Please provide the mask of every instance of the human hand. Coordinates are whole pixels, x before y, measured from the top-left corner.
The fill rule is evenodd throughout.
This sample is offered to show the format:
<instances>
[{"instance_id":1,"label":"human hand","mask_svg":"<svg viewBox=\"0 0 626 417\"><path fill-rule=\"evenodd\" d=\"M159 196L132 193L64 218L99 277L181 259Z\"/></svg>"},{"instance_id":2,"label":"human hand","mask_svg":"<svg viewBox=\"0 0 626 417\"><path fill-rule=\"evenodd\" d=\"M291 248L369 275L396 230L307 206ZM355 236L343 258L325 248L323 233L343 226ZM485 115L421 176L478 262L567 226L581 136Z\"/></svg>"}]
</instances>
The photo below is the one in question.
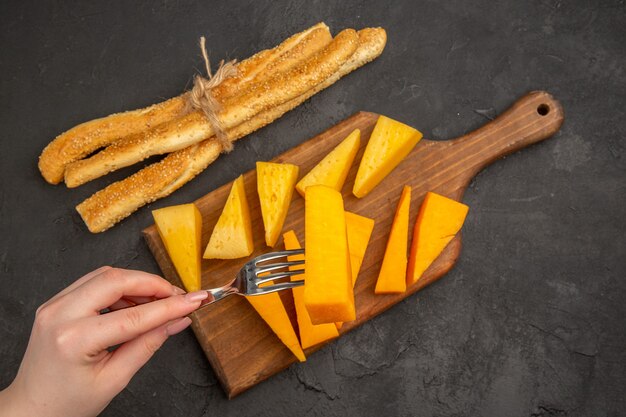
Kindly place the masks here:
<instances>
[{"instance_id":1,"label":"human hand","mask_svg":"<svg viewBox=\"0 0 626 417\"><path fill-rule=\"evenodd\" d=\"M115 395L124 389L132 377L150 358L169 336L176 334L188 327L191 321L186 315L198 308L208 292L186 293L160 277L144 272L102 267L82 277L41 306L37 311L28 346L13 384L0 393L0 415L13 417L26 416L51 416L76 417L95 416L105 408ZM117 350L109 351L109 347L117 346ZM102 313L105 309L111 312Z\"/></svg>"}]
</instances>

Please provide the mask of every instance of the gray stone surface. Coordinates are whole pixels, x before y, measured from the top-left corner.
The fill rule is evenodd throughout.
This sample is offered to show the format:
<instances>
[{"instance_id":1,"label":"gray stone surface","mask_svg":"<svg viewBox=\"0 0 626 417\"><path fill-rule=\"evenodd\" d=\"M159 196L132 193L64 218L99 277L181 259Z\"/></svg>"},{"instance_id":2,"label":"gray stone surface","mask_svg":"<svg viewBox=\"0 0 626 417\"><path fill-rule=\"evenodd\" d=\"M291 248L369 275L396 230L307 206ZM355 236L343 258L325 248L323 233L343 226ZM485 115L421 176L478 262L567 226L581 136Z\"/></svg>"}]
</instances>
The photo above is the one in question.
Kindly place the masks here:
<instances>
[{"instance_id":1,"label":"gray stone surface","mask_svg":"<svg viewBox=\"0 0 626 417\"><path fill-rule=\"evenodd\" d=\"M12 380L26 345L35 308L84 273L103 264L159 272L139 232L151 222L150 209L191 201L253 167L254 162L275 156L361 109L379 112L418 127L431 139L449 139L482 125L530 89L546 89L563 102L567 119L560 132L552 139L499 161L478 175L464 198L472 208L464 230L464 248L457 266L445 278L312 356L306 363L292 367L230 402L226 399L190 330L170 340L102 415L109 416L249 416L338 415L625 416L626 358L626 227L626 122L626 6L623 1L462 1L387 2L359 1L326 2L301 0L292 2L246 1L215 3L198 1L118 2L60 2L4 1L0 6L0 317L0 388ZM196 45L199 35L206 35L212 58L242 58L322 19L334 29L380 25L388 30L389 42L382 58L318 95L267 128L253 134L178 193L143 209L106 234L90 235L72 207L105 184L131 173L131 169L74 190L46 185L35 167L40 150L57 134L81 122L114 112L140 107L177 94L189 86L195 69L203 68Z\"/></svg>"}]
</instances>

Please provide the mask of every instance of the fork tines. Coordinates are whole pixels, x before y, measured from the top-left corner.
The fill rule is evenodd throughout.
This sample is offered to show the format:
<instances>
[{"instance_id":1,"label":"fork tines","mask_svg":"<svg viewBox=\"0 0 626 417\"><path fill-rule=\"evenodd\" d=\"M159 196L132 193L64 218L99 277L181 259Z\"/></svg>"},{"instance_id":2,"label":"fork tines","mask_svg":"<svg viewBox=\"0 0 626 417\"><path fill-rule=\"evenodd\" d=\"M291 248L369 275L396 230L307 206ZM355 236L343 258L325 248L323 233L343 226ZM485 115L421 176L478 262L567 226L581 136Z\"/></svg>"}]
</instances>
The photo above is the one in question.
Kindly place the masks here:
<instances>
[{"instance_id":1,"label":"fork tines","mask_svg":"<svg viewBox=\"0 0 626 417\"><path fill-rule=\"evenodd\" d=\"M304 280L285 282L275 284L261 287L259 285L271 281L303 274L305 272L303 268L296 270L288 270L289 267L304 265L305 261L301 260L271 263L259 265L259 264L291 256L304 254L304 249L297 249L270 253L259 256L249 262L249 272L253 274L253 279L249 280L248 295L259 295L296 287L303 285ZM273 271L278 271L273 273L267 274Z\"/></svg>"},{"instance_id":2,"label":"fork tines","mask_svg":"<svg viewBox=\"0 0 626 417\"><path fill-rule=\"evenodd\" d=\"M288 250L275 252L272 252L258 256L251 261L254 265L258 265L259 263L268 261L276 259L295 255L304 254L304 249L296 249L292 250Z\"/></svg>"},{"instance_id":3,"label":"fork tines","mask_svg":"<svg viewBox=\"0 0 626 417\"><path fill-rule=\"evenodd\" d=\"M257 278L255 281L257 285L259 285L270 281L277 280L283 278L299 275L304 273L304 269L300 269L298 270L281 272L267 275L260 277L257 274ZM294 262L293 266L294 265L303 264L299 263ZM266 288L265 286L261 288Z\"/></svg>"},{"instance_id":4,"label":"fork tines","mask_svg":"<svg viewBox=\"0 0 626 417\"><path fill-rule=\"evenodd\" d=\"M275 263L260 266L256 266L254 270L257 276L260 274L268 273L269 272L287 268L294 266L303 265L305 260L298 260L294 261Z\"/></svg>"}]
</instances>

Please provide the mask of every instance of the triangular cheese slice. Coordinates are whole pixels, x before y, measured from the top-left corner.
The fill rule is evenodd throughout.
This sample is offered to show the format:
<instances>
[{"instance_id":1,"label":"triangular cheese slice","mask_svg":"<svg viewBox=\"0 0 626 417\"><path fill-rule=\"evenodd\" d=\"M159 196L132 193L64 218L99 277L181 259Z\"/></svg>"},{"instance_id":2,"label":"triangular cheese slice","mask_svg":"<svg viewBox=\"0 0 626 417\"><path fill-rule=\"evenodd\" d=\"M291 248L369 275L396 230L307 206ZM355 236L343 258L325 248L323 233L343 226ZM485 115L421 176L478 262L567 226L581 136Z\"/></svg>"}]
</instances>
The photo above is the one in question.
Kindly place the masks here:
<instances>
[{"instance_id":1,"label":"triangular cheese slice","mask_svg":"<svg viewBox=\"0 0 626 417\"><path fill-rule=\"evenodd\" d=\"M407 248L408 242L409 216L411 193L411 187L405 185L397 206L381 268L377 281L375 289L375 294L396 293L402 293L406 291Z\"/></svg>"},{"instance_id":2,"label":"triangular cheese slice","mask_svg":"<svg viewBox=\"0 0 626 417\"><path fill-rule=\"evenodd\" d=\"M286 164L263 162L256 162L257 184L257 188L259 197L262 216L265 229L265 238L267 246L274 247L281 231L292 199L295 184L297 180L299 167L291 164Z\"/></svg>"},{"instance_id":3,"label":"triangular cheese slice","mask_svg":"<svg viewBox=\"0 0 626 417\"><path fill-rule=\"evenodd\" d=\"M228 198L221 214L214 228L207 246L204 253L203 257L207 259L234 259L249 256L254 250L253 244L251 223L248 204L244 187L243 176L240 176L234 181Z\"/></svg>"},{"instance_id":4,"label":"triangular cheese slice","mask_svg":"<svg viewBox=\"0 0 626 417\"><path fill-rule=\"evenodd\" d=\"M269 326L276 335L287 348L302 362L306 360L305 356L289 317L278 292L256 296L251 296L245 297L246 299ZM271 281L266 285L272 285Z\"/></svg>"},{"instance_id":5,"label":"triangular cheese slice","mask_svg":"<svg viewBox=\"0 0 626 417\"><path fill-rule=\"evenodd\" d=\"M422 137L422 133L411 127L384 116L380 116L369 139L358 169L353 189L353 194L360 199L365 196L389 174L410 152Z\"/></svg>"},{"instance_id":6,"label":"triangular cheese slice","mask_svg":"<svg viewBox=\"0 0 626 417\"><path fill-rule=\"evenodd\" d=\"M422 275L460 230L463 224L469 209L467 205L428 191L422 204L415 224L407 274L407 285L411 285L417 282Z\"/></svg>"},{"instance_id":7,"label":"triangular cheese slice","mask_svg":"<svg viewBox=\"0 0 626 417\"><path fill-rule=\"evenodd\" d=\"M340 192L360 146L360 130L356 129L330 152L297 183L296 188L299 194L304 197L306 187L313 185L324 185Z\"/></svg>"},{"instance_id":8,"label":"triangular cheese slice","mask_svg":"<svg viewBox=\"0 0 626 417\"><path fill-rule=\"evenodd\" d=\"M351 212L345 211L346 226L346 230L348 242L350 257L352 276L352 284L354 288L373 229L375 222L374 220ZM337 329L341 329L343 322L336 322Z\"/></svg>"},{"instance_id":9,"label":"triangular cheese slice","mask_svg":"<svg viewBox=\"0 0 626 417\"><path fill-rule=\"evenodd\" d=\"M351 212L345 211L346 225L346 230L350 255L353 287L355 285L361 266L373 229L375 222L374 220Z\"/></svg>"},{"instance_id":10,"label":"triangular cheese slice","mask_svg":"<svg viewBox=\"0 0 626 417\"><path fill-rule=\"evenodd\" d=\"M335 338L339 335L338 331L334 324L330 323L315 325L312 323L308 312L304 303L304 286L292 288L295 308L296 312L301 344L302 348L304 349ZM283 236L286 250L300 249L301 246L293 230L286 232ZM290 261L300 260L304 259L304 255L296 255L287 258ZM302 279L303 275L292 276L292 281ZM304 266L297 266L289 268L293 270L302 268Z\"/></svg>"},{"instance_id":11,"label":"triangular cheese slice","mask_svg":"<svg viewBox=\"0 0 626 417\"><path fill-rule=\"evenodd\" d=\"M172 262L186 290L192 292L200 290L201 286L201 237L202 221L200 213L195 205L193 203L168 207L152 211L157 229Z\"/></svg>"}]
</instances>

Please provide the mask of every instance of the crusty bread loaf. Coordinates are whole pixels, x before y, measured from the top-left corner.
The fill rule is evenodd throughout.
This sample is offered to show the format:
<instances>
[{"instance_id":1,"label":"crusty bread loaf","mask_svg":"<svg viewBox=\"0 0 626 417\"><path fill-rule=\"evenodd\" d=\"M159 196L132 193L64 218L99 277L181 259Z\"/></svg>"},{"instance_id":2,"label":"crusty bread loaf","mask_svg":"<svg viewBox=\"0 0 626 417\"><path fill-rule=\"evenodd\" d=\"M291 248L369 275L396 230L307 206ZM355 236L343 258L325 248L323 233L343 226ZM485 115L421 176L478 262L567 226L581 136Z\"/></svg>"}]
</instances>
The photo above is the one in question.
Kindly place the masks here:
<instances>
[{"instance_id":1,"label":"crusty bread loaf","mask_svg":"<svg viewBox=\"0 0 626 417\"><path fill-rule=\"evenodd\" d=\"M187 106L184 96L179 96L143 109L114 114L104 118L92 120L81 124L60 135L45 147L39 159L38 165L41 173L45 180L52 184L57 184L63 181L66 163L79 159L106 145L121 137L151 128L165 121L182 116L185 112Z\"/></svg>"},{"instance_id":2,"label":"crusty bread loaf","mask_svg":"<svg viewBox=\"0 0 626 417\"><path fill-rule=\"evenodd\" d=\"M114 144L102 150L90 158L76 161L67 165L65 171L65 183L70 188L76 187L124 166L119 164L116 159L124 158L130 164L129 159L142 159L141 155L132 154L145 149L144 144L149 141L165 138L175 144L180 140L180 136L186 132L191 132L197 135L205 135L207 129L211 128L201 110L196 110L179 118L166 122L151 129L121 139ZM250 72L250 77L244 81L239 77L229 78L216 88L213 94L217 98L224 100L248 90L250 86L265 82L277 74L289 71L306 60L310 59L333 40L327 27L323 26L310 31L299 38L299 42L288 49L280 47L270 51L264 62L264 71ZM202 140L213 135L207 134ZM164 146L165 140L159 142ZM243 61L240 65L247 63Z\"/></svg>"},{"instance_id":3,"label":"crusty bread loaf","mask_svg":"<svg viewBox=\"0 0 626 417\"><path fill-rule=\"evenodd\" d=\"M250 74L246 79L241 79L240 75L228 78L211 92L216 98L223 97L232 97L245 91L249 85L265 81L273 74L289 70L304 60L309 58L327 45L333 40L330 30L324 23L320 23L305 31L293 36L272 50L266 50L262 66L254 63L249 60L243 61L238 64L238 72Z\"/></svg>"},{"instance_id":4,"label":"crusty bread loaf","mask_svg":"<svg viewBox=\"0 0 626 417\"><path fill-rule=\"evenodd\" d=\"M91 232L96 233L106 230L142 206L172 193L201 172L220 155L222 149L215 137L186 148L172 153L159 162L153 164L125 179L114 183L96 193L80 204L76 208ZM248 121L226 132L228 138L234 141L270 123L321 90L331 85L345 75L376 58L382 53L386 43L386 32L381 28L367 28L358 32L358 47L354 54L341 66L339 70L304 94L288 102L260 113Z\"/></svg>"},{"instance_id":5,"label":"crusty bread loaf","mask_svg":"<svg viewBox=\"0 0 626 417\"><path fill-rule=\"evenodd\" d=\"M83 123L63 133L53 140L43 151L39 160L39 168L44 179L52 184L57 184L63 181L66 165L74 161L79 160L103 147L107 146L121 138L147 130L181 116L188 112L187 93L164 102L153 105L146 108L115 114ZM314 32L319 36L331 37L328 27L322 22L310 28L292 36L273 49L261 51L249 58L237 64L238 74L222 83L219 87L213 90L214 94L221 96L229 96L241 90L242 86L252 81L265 71L270 63L274 63L283 55L308 39L309 35Z\"/></svg>"},{"instance_id":6,"label":"crusty bread loaf","mask_svg":"<svg viewBox=\"0 0 626 417\"><path fill-rule=\"evenodd\" d=\"M223 108L218 117L225 130L233 128L265 110L278 106L303 94L339 70L340 66L355 52L358 44L358 36L354 30L346 29L338 34L328 45L311 57L300 62L294 67L286 71L273 74L265 81L258 83L251 83L247 91L231 97L216 98ZM163 154L179 150L215 135L214 128L202 113L195 112L135 136L130 140L125 140L111 145L89 158L74 163L66 169L66 185L73 186L104 175L111 171L131 165L156 154Z\"/></svg>"}]
</instances>

